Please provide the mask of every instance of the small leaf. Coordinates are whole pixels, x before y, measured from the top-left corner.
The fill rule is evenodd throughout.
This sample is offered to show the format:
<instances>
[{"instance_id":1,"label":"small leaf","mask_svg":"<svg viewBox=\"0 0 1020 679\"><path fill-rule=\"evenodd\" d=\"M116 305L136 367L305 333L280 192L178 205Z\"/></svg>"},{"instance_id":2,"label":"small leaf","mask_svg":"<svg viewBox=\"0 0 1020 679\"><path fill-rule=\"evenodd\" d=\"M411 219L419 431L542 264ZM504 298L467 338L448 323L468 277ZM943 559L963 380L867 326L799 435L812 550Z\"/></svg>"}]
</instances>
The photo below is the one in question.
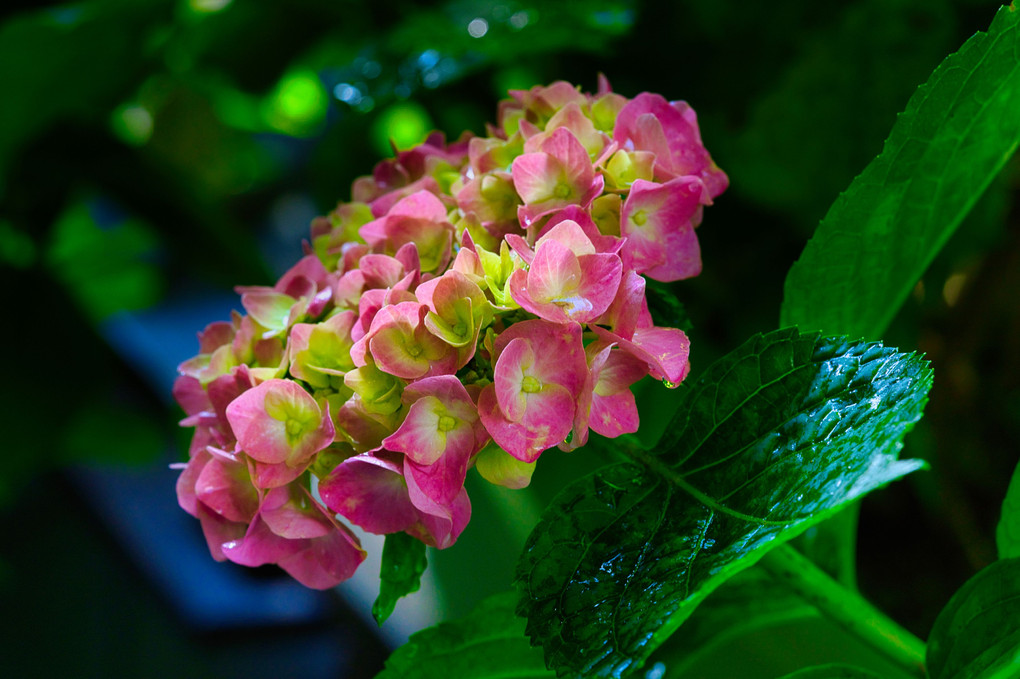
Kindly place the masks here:
<instances>
[{"instance_id":1,"label":"small leaf","mask_svg":"<svg viewBox=\"0 0 1020 679\"><path fill-rule=\"evenodd\" d=\"M1013 474L1002 508L1002 513L997 527L996 538L999 559L1020 558L1020 465L1018 465Z\"/></svg>"},{"instance_id":2,"label":"small leaf","mask_svg":"<svg viewBox=\"0 0 1020 679\"><path fill-rule=\"evenodd\" d=\"M925 84L916 91L890 133L882 152L834 203L787 277L780 324L873 339L882 335L911 290L940 249L1019 145L1020 141L1020 55L1020 13L1013 6L1000 8L988 32L976 34L956 53L946 58Z\"/></svg>"},{"instance_id":3,"label":"small leaf","mask_svg":"<svg viewBox=\"0 0 1020 679\"><path fill-rule=\"evenodd\" d=\"M380 576L380 592L372 608L372 615L380 626L392 613L398 600L405 595L418 591L421 577L427 566L427 561L425 544L405 533L386 534L382 556L382 562Z\"/></svg>"},{"instance_id":4,"label":"small leaf","mask_svg":"<svg viewBox=\"0 0 1020 679\"><path fill-rule=\"evenodd\" d=\"M1005 559L996 562L982 570L964 584L949 601L936 620L929 638L926 663L930 679L1008 679L1020 675L1020 559Z\"/></svg>"},{"instance_id":5,"label":"small leaf","mask_svg":"<svg viewBox=\"0 0 1020 679\"><path fill-rule=\"evenodd\" d=\"M396 650L387 661L384 669L375 679L552 679L555 675L545 668L540 650L531 647L524 635L524 621L514 615L514 606L517 598L515 593L507 592L489 597L462 619L444 623L413 634L407 644Z\"/></svg>"},{"instance_id":6,"label":"small leaf","mask_svg":"<svg viewBox=\"0 0 1020 679\"><path fill-rule=\"evenodd\" d=\"M528 616L528 635L545 649L547 662L564 676L628 676L684 621L711 591L779 545L864 494L922 466L920 461L896 461L905 434L920 417L932 376L924 360L874 344L802 336L789 329L755 337L711 367L695 387L682 387L682 403L661 444L663 455L655 457L633 450L641 464L621 462L568 485L545 512L518 563L517 580L524 594L518 611Z\"/></svg>"},{"instance_id":7,"label":"small leaf","mask_svg":"<svg viewBox=\"0 0 1020 679\"><path fill-rule=\"evenodd\" d=\"M829 664L810 667L785 675L780 679L882 679L881 676L869 670L844 664Z\"/></svg>"}]
</instances>

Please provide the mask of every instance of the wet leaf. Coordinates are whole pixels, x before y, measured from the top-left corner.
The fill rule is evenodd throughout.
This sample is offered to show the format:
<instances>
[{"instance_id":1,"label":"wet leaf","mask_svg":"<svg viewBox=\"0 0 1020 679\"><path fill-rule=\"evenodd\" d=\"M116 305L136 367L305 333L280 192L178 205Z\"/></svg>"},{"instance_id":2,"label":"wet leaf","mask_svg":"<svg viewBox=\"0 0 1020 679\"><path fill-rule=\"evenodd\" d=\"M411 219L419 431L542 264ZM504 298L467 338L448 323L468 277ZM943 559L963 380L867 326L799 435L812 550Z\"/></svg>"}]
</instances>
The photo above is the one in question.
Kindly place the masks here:
<instances>
[{"instance_id":1,"label":"wet leaf","mask_svg":"<svg viewBox=\"0 0 1020 679\"><path fill-rule=\"evenodd\" d=\"M753 338L712 366L694 387L681 387L683 400L660 445L660 456L631 451L639 462L615 464L572 483L555 499L532 534L518 566L517 579L523 594L519 611L528 617L528 635L545 649L547 662L564 676L627 677L724 581L758 561L766 553L860 496L922 466L921 462L896 460L905 434L919 418L931 384L931 372L923 359L874 344L822 338L788 329Z\"/></svg>"}]
</instances>

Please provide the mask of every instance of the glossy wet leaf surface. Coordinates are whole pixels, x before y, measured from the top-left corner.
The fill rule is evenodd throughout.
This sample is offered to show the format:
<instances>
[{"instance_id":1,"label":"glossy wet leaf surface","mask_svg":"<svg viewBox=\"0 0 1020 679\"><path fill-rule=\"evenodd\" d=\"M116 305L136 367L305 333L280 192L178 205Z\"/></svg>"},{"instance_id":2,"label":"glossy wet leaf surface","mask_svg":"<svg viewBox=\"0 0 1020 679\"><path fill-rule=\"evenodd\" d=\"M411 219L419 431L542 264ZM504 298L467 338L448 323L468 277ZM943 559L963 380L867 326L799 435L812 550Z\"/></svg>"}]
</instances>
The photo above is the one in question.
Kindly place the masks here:
<instances>
[{"instance_id":1,"label":"glossy wet leaf surface","mask_svg":"<svg viewBox=\"0 0 1020 679\"><path fill-rule=\"evenodd\" d=\"M528 635L545 649L547 661L565 676L631 677L652 651L675 631L702 599L732 575L752 565L771 548L785 542L854 499L920 467L922 462L896 460L904 435L919 418L931 384L931 372L923 359L871 343L850 343L786 330L755 337L709 368L697 385L684 388L678 413L660 443L660 456L634 452L640 462L615 464L572 483L554 500L532 535L518 565L517 579L523 594L519 612L528 616Z\"/></svg>"},{"instance_id":2,"label":"glossy wet leaf surface","mask_svg":"<svg viewBox=\"0 0 1020 679\"><path fill-rule=\"evenodd\" d=\"M386 663L386 668L375 679L553 679L554 673L545 669L540 649L531 647L524 633L524 620L515 616L514 609L517 598L515 593L507 592L487 598L467 615L459 620L443 623L412 635L409 642L393 653Z\"/></svg>"},{"instance_id":3,"label":"glossy wet leaf surface","mask_svg":"<svg viewBox=\"0 0 1020 679\"><path fill-rule=\"evenodd\" d=\"M988 32L975 34L958 52L948 57L915 93L898 119L880 155L859 175L833 205L787 277L780 324L874 339L881 336L909 293L944 243L1020 144L1020 52L1020 11L1005 6L998 12Z\"/></svg>"},{"instance_id":4,"label":"glossy wet leaf surface","mask_svg":"<svg viewBox=\"0 0 1020 679\"><path fill-rule=\"evenodd\" d=\"M931 679L967 679L979 677L983 679L1004 679L1020 676L1020 559L1002 559L985 568L969 580L952 598L937 618L928 641L926 665Z\"/></svg>"}]
</instances>

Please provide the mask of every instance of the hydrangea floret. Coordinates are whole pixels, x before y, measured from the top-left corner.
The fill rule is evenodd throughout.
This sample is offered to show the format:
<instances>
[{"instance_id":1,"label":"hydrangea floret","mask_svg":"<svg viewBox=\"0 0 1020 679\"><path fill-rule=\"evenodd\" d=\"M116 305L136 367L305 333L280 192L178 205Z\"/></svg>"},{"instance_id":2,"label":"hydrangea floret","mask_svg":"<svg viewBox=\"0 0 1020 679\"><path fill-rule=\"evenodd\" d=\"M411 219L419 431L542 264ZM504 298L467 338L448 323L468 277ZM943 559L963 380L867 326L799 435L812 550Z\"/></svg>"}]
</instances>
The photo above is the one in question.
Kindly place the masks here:
<instances>
[{"instance_id":1,"label":"hydrangea floret","mask_svg":"<svg viewBox=\"0 0 1020 679\"><path fill-rule=\"evenodd\" d=\"M509 93L486 137L465 135L450 144L437 132L353 182L352 201L313 221L305 256L273 286L238 287L244 312L199 332L199 354L181 364L174 392L195 435L176 487L181 507L199 519L213 557L250 566L275 563L308 587L328 588L350 577L366 555L346 521L374 534L406 533L437 549L454 544L470 519L471 504L463 484L473 466L486 481L517 489L529 484L537 459L550 448L573 450L587 443L590 431L610 438L637 431L640 417L630 386L647 375L674 387L688 375L689 341L680 329L654 326L645 296L645 277L668 283L697 275L702 267L696 231L706 206L727 187L727 179L702 144L693 109L648 92L627 100L600 78L598 91L590 95L565 82Z\"/></svg>"}]
</instances>

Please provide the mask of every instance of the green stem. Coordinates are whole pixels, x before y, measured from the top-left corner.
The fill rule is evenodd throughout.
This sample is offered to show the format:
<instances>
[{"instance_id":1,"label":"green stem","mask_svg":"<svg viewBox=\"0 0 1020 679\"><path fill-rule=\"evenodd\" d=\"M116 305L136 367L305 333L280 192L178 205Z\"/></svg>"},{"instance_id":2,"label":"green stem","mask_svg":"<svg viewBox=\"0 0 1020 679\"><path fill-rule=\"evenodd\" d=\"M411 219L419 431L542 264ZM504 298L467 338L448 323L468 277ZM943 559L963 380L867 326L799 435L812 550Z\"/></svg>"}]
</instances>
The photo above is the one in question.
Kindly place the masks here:
<instances>
[{"instance_id":1,"label":"green stem","mask_svg":"<svg viewBox=\"0 0 1020 679\"><path fill-rule=\"evenodd\" d=\"M853 591L843 586L789 545L782 545L765 556L760 563L776 580L780 581L818 609L821 613L849 633L862 641L909 674L920 679L927 677L924 664L926 646L923 642Z\"/></svg>"}]
</instances>

